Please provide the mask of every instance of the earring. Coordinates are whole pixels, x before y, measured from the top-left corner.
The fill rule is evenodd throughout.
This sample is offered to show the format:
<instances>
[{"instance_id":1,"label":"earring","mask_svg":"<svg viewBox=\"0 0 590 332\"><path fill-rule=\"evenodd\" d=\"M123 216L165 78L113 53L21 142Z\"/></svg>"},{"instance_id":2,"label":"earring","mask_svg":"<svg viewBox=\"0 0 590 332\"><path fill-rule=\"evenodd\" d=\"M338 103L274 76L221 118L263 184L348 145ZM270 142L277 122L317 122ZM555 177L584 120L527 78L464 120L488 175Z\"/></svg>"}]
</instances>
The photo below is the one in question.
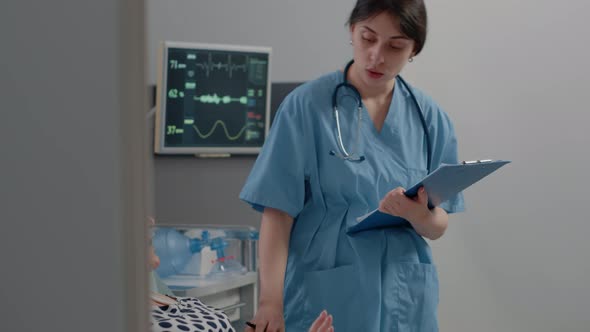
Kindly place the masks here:
<instances>
[{"instance_id":1,"label":"earring","mask_svg":"<svg viewBox=\"0 0 590 332\"><path fill-rule=\"evenodd\" d=\"M413 57L409 58L408 62L412 63L413 61Z\"/></svg>"},{"instance_id":2,"label":"earring","mask_svg":"<svg viewBox=\"0 0 590 332\"><path fill-rule=\"evenodd\" d=\"M349 44L352 45L352 40L351 41L350 39Z\"/></svg>"}]
</instances>

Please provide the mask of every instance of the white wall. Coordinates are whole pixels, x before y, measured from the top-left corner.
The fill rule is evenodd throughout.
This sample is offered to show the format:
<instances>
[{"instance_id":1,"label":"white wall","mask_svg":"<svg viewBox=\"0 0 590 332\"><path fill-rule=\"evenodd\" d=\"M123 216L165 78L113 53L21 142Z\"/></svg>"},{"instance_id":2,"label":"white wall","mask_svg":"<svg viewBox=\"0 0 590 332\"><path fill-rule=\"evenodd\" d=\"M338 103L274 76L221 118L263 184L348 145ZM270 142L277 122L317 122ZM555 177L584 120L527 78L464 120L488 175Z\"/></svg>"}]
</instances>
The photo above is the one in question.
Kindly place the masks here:
<instances>
[{"instance_id":1,"label":"white wall","mask_svg":"<svg viewBox=\"0 0 590 332\"><path fill-rule=\"evenodd\" d=\"M590 262L583 257L590 251L587 236L590 232L587 166L590 162L588 125L590 117L585 101L590 84L590 68L586 62L590 57L588 15L590 3L582 0L508 0L486 1L458 0L454 1L427 1L431 22L429 39L425 51L405 71L406 78L433 96L453 118L459 139L461 159L497 158L514 160L511 164L466 192L467 212L452 217L446 237L432 243L441 279L440 325L442 331L587 331L590 324ZM157 41L164 39L206 42L268 45L274 49L272 81L305 81L343 65L350 56L347 31L344 24L354 1L277 1L269 0L235 1L149 1L148 5L148 36L149 82L155 83L155 58ZM257 222L257 214L244 216L244 223ZM241 206L236 198L221 205ZM215 205L203 198L194 204Z\"/></svg>"},{"instance_id":2,"label":"white wall","mask_svg":"<svg viewBox=\"0 0 590 332\"><path fill-rule=\"evenodd\" d=\"M464 330L492 331L587 331L590 325L590 261L584 257L590 250L587 239L590 229L587 208L590 200L587 192L590 136L588 132L590 117L585 101L590 83L590 46L587 42L590 29L587 20L590 3L577 0L555 1L429 1L432 34L428 47L406 75L434 96L452 114L461 143L461 155L466 159L503 158L515 161L493 177L466 191L468 211L456 217L444 239L434 245L442 277L442 304L440 309L443 330L456 330L460 325Z\"/></svg>"},{"instance_id":3,"label":"white wall","mask_svg":"<svg viewBox=\"0 0 590 332\"><path fill-rule=\"evenodd\" d=\"M0 54L0 172L0 330L24 332L51 331L124 332L146 327L148 306L138 301L147 287L144 264L145 239L144 235L128 236L134 221L144 224L146 219L139 219L143 206L141 185L142 167L132 169L137 178L128 176L138 156L146 156L142 146L144 138L141 109L143 86L143 30L137 28L143 21L142 1L127 1L124 9L117 0L78 1L2 1L0 8L0 39L2 43ZM133 251L140 246L138 257ZM140 118L133 119L134 111Z\"/></svg>"}]
</instances>

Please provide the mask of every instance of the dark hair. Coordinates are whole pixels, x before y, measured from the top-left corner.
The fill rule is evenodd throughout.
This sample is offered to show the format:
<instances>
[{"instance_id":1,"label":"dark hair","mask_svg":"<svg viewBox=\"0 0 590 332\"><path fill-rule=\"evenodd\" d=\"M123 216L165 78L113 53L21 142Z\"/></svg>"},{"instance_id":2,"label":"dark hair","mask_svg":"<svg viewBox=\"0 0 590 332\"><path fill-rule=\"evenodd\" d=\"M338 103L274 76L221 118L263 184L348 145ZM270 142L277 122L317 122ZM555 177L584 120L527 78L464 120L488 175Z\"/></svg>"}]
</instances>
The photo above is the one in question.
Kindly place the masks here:
<instances>
[{"instance_id":1,"label":"dark hair","mask_svg":"<svg viewBox=\"0 0 590 332\"><path fill-rule=\"evenodd\" d=\"M415 42L415 47L414 51L417 56L423 48L426 40L427 30L427 13L423 0L358 0L351 13L347 23L350 26L356 23L376 16L383 12L387 12L393 16L398 17L400 21L400 29L403 34Z\"/></svg>"}]
</instances>

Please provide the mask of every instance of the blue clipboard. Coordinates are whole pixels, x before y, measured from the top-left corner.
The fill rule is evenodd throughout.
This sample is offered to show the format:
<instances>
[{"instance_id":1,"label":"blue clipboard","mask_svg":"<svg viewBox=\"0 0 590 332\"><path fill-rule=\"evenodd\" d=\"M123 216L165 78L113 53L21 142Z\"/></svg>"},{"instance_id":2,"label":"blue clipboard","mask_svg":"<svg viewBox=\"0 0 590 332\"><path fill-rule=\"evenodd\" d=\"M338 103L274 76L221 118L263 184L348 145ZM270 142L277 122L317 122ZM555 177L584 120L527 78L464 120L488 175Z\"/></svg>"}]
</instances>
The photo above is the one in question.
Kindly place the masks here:
<instances>
[{"instance_id":1,"label":"blue clipboard","mask_svg":"<svg viewBox=\"0 0 590 332\"><path fill-rule=\"evenodd\" d=\"M478 160L476 161L466 161L459 164L443 164L419 182L406 190L405 195L411 198L416 196L420 187L424 186L429 198L429 209L437 206L453 197L462 191L503 166L511 162L506 160ZM409 222L403 218L387 214L377 210L375 210L367 214L357 218L358 223L347 230L347 234L351 234L370 229L375 229L388 227L411 226Z\"/></svg>"}]
</instances>

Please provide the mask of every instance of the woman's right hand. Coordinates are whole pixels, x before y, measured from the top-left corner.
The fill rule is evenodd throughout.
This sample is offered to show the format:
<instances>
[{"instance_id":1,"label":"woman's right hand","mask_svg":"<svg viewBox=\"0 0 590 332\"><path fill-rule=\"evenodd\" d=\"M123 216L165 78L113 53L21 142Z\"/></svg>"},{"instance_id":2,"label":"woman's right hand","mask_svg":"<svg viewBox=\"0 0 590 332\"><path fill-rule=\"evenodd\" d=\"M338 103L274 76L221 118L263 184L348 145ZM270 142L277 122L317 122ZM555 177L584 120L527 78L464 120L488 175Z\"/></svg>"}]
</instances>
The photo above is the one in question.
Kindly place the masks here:
<instances>
[{"instance_id":1,"label":"woman's right hand","mask_svg":"<svg viewBox=\"0 0 590 332\"><path fill-rule=\"evenodd\" d=\"M334 329L332 325L333 321L333 318L330 314L329 316L326 310L325 310L321 312L321 313L311 326L309 330L309 332L334 332Z\"/></svg>"},{"instance_id":2,"label":"woman's right hand","mask_svg":"<svg viewBox=\"0 0 590 332\"><path fill-rule=\"evenodd\" d=\"M280 305L266 304L261 304L258 309L255 316L248 322L255 324L256 328L248 327L244 330L247 332L285 332L285 324L283 315L283 311Z\"/></svg>"},{"instance_id":3,"label":"woman's right hand","mask_svg":"<svg viewBox=\"0 0 590 332\"><path fill-rule=\"evenodd\" d=\"M256 328L255 331L251 326L246 328L245 332L285 332L285 325L282 310L276 310L277 306L261 306L253 319L248 322L255 324ZM313 323L308 332L334 332L333 323L333 317L323 310Z\"/></svg>"}]
</instances>

